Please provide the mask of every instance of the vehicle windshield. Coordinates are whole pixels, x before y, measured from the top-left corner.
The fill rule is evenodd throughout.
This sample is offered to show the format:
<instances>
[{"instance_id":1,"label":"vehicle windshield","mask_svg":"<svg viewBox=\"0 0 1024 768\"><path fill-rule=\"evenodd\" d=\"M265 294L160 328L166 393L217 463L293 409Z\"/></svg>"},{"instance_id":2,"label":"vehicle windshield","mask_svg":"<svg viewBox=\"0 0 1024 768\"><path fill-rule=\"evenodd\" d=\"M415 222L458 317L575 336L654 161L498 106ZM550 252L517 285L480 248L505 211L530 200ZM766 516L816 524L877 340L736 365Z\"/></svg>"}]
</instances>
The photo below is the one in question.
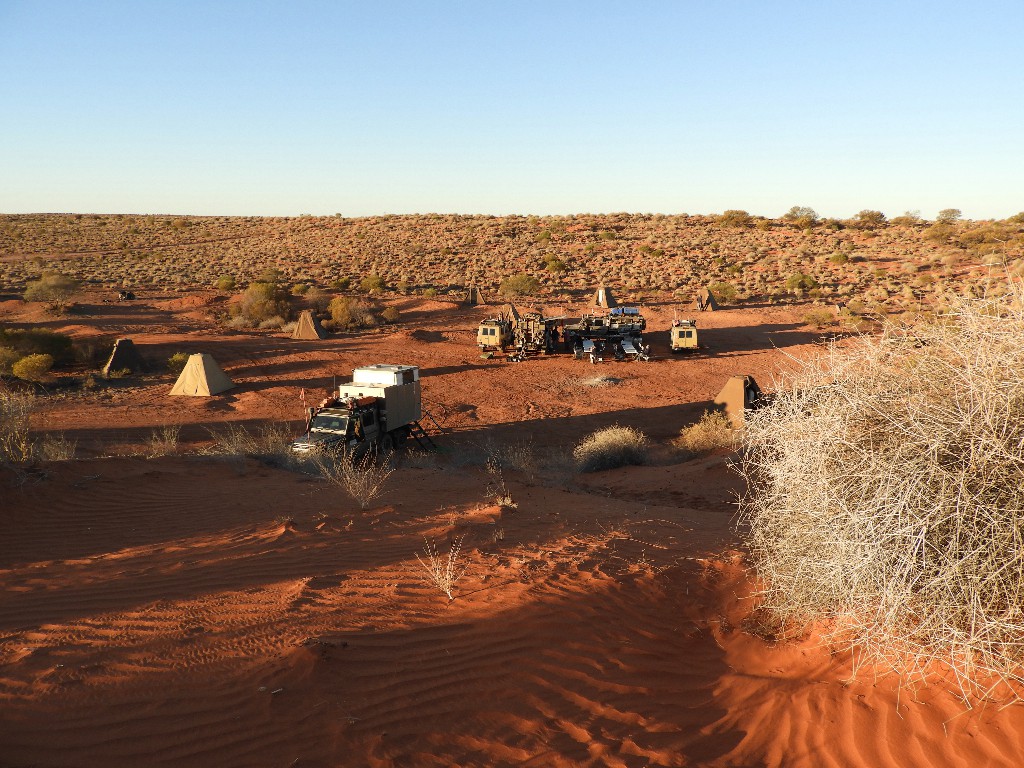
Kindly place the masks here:
<instances>
[{"instance_id":1,"label":"vehicle windshield","mask_svg":"<svg viewBox=\"0 0 1024 768\"><path fill-rule=\"evenodd\" d=\"M343 434L347 432L348 422L348 417L344 416L328 415L317 415L313 417L310 428L316 430L337 432Z\"/></svg>"}]
</instances>

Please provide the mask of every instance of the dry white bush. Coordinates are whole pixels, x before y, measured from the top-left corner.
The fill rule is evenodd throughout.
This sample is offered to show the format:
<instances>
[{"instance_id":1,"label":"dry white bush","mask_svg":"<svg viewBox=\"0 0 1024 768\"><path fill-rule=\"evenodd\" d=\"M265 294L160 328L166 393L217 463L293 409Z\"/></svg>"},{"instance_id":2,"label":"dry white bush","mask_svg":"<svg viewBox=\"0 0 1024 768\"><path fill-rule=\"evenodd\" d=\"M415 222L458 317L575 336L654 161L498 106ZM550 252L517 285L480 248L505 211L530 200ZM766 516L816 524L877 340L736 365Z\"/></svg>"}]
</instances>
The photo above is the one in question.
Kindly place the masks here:
<instances>
[{"instance_id":1,"label":"dry white bush","mask_svg":"<svg viewBox=\"0 0 1024 768\"><path fill-rule=\"evenodd\" d=\"M425 560L417 554L417 558L426 573L428 580L436 586L447 596L450 602L454 599L453 592L456 582L465 574L465 566L461 566L458 561L461 551L462 537L453 539L447 556L442 556L432 542L425 541Z\"/></svg>"},{"instance_id":2,"label":"dry white bush","mask_svg":"<svg viewBox=\"0 0 1024 768\"><path fill-rule=\"evenodd\" d=\"M321 455L316 458L317 465L324 478L344 491L364 510L375 500L386 492L385 486L388 479L394 471L390 454L378 457L376 451L366 451L359 458L343 452L336 457Z\"/></svg>"},{"instance_id":3,"label":"dry white bush","mask_svg":"<svg viewBox=\"0 0 1024 768\"><path fill-rule=\"evenodd\" d=\"M180 430L180 425L165 425L154 429L150 433L148 454L152 457L159 457L171 455L177 452Z\"/></svg>"},{"instance_id":4,"label":"dry white bush","mask_svg":"<svg viewBox=\"0 0 1024 768\"><path fill-rule=\"evenodd\" d=\"M879 338L862 338L849 348L833 348L783 381L770 405L747 416L740 467L749 487L739 517L757 570L765 584L765 608L783 627L796 628L816 620L828 627L827 641L850 644L858 663L888 664L912 681L930 676L937 662L952 669L965 701L990 695L1020 697L1024 676L1024 434L1024 303L1019 288L1003 300L960 300L945 317L905 329L890 327Z\"/></svg>"},{"instance_id":5,"label":"dry white bush","mask_svg":"<svg viewBox=\"0 0 1024 768\"><path fill-rule=\"evenodd\" d=\"M31 414L35 407L35 397L30 393L0 386L0 463L21 463L31 461L35 454L35 445L29 434Z\"/></svg>"}]
</instances>

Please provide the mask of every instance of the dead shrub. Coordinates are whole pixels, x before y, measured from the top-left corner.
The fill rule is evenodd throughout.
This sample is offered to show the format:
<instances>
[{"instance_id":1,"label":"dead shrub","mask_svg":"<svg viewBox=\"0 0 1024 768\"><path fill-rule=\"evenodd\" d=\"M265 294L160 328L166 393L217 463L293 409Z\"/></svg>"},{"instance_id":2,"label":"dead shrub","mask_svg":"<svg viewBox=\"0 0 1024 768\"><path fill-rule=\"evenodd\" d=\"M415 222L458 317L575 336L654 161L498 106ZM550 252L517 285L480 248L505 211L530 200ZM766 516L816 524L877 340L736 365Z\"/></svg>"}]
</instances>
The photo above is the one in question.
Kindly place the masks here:
<instances>
[{"instance_id":1,"label":"dead shrub","mask_svg":"<svg viewBox=\"0 0 1024 768\"><path fill-rule=\"evenodd\" d=\"M336 457L326 456L317 456L316 463L323 477L332 484L340 488L364 510L374 501L386 492L385 486L388 479L394 471L391 461L391 454L378 457L375 451L366 451L358 458L344 451Z\"/></svg>"},{"instance_id":2,"label":"dead shrub","mask_svg":"<svg viewBox=\"0 0 1024 768\"><path fill-rule=\"evenodd\" d=\"M881 663L914 679L924 679L938 661L952 669L966 702L999 691L1020 699L1024 657L1024 548L1021 531L1024 518L1024 397L1019 378L1024 366L1022 288L1014 284L1012 295L1002 301L959 299L949 315L905 329L889 326L880 338L864 338L851 348L831 347L787 378L770 404L747 415L740 468L749 488L741 504L741 531L749 543L753 562L764 583L765 608L790 629L824 621L827 641L852 644L859 662Z\"/></svg>"},{"instance_id":3,"label":"dead shrub","mask_svg":"<svg viewBox=\"0 0 1024 768\"><path fill-rule=\"evenodd\" d=\"M241 425L229 425L223 433L210 432L216 443L209 449L209 454L237 459L252 458L270 466L291 469L302 463L291 449L292 431L287 424L265 424L251 430Z\"/></svg>"},{"instance_id":4,"label":"dead shrub","mask_svg":"<svg viewBox=\"0 0 1024 768\"><path fill-rule=\"evenodd\" d=\"M165 425L153 430L152 431L148 443L149 446L148 455L152 457L158 457L172 455L177 452L180 430L180 425Z\"/></svg>"},{"instance_id":5,"label":"dead shrub","mask_svg":"<svg viewBox=\"0 0 1024 768\"><path fill-rule=\"evenodd\" d=\"M425 560L417 554L417 559L424 570L430 583L438 587L448 598L450 603L454 598L454 588L456 583L465 573L465 567L458 562L461 551L462 537L458 537L452 541L447 556L442 556L438 551L436 545L429 541L425 541Z\"/></svg>"},{"instance_id":6,"label":"dead shrub","mask_svg":"<svg viewBox=\"0 0 1024 768\"><path fill-rule=\"evenodd\" d=\"M650 446L649 440L643 433L635 428L616 425L599 430L588 436L575 447L573 453L579 471L589 472L629 465L641 465L647 462Z\"/></svg>"},{"instance_id":7,"label":"dead shrub","mask_svg":"<svg viewBox=\"0 0 1024 768\"><path fill-rule=\"evenodd\" d=\"M35 453L35 446L30 436L30 418L35 406L35 398L31 393L0 387L0 463L23 463L33 460Z\"/></svg>"}]
</instances>

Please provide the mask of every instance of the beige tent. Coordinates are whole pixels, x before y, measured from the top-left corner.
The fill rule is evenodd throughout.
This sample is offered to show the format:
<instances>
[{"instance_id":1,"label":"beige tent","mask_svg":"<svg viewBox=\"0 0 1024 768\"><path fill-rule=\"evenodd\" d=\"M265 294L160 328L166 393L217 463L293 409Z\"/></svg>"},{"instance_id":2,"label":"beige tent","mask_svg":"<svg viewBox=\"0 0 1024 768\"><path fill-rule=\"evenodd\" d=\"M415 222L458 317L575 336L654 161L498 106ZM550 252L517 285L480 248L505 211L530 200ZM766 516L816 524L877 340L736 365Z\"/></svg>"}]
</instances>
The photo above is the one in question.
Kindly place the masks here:
<instances>
[{"instance_id":1,"label":"beige tent","mask_svg":"<svg viewBox=\"0 0 1024 768\"><path fill-rule=\"evenodd\" d=\"M326 338L327 334L320 322L315 316L311 310L304 310L300 314L291 337L291 338L307 340L322 339Z\"/></svg>"},{"instance_id":2,"label":"beige tent","mask_svg":"<svg viewBox=\"0 0 1024 768\"><path fill-rule=\"evenodd\" d=\"M745 411L756 408L763 403L763 394L752 375L734 375L728 381L716 397L713 403L724 407L725 412L735 427L742 427L744 423Z\"/></svg>"},{"instance_id":3,"label":"beige tent","mask_svg":"<svg viewBox=\"0 0 1024 768\"><path fill-rule=\"evenodd\" d=\"M234 387L233 383L216 362L211 355L204 353L191 355L188 360L177 381L169 394L184 396L210 396L218 394Z\"/></svg>"},{"instance_id":4,"label":"beige tent","mask_svg":"<svg viewBox=\"0 0 1024 768\"><path fill-rule=\"evenodd\" d=\"M116 340L111 354L107 362L102 369L102 374L107 377L113 372L127 371L131 374L145 370L145 364L131 339L127 338L121 338Z\"/></svg>"},{"instance_id":5,"label":"beige tent","mask_svg":"<svg viewBox=\"0 0 1024 768\"><path fill-rule=\"evenodd\" d=\"M595 291L592 303L593 307L612 308L617 307L617 302L608 288L602 285Z\"/></svg>"},{"instance_id":6,"label":"beige tent","mask_svg":"<svg viewBox=\"0 0 1024 768\"><path fill-rule=\"evenodd\" d=\"M464 302L468 305L474 306L487 304L482 291L478 286L471 286L473 285L467 287L466 296L465 294Z\"/></svg>"},{"instance_id":7,"label":"beige tent","mask_svg":"<svg viewBox=\"0 0 1024 768\"><path fill-rule=\"evenodd\" d=\"M715 298L709 289L705 287L699 291L693 304L693 308L702 311L710 311L717 310L719 306Z\"/></svg>"}]
</instances>

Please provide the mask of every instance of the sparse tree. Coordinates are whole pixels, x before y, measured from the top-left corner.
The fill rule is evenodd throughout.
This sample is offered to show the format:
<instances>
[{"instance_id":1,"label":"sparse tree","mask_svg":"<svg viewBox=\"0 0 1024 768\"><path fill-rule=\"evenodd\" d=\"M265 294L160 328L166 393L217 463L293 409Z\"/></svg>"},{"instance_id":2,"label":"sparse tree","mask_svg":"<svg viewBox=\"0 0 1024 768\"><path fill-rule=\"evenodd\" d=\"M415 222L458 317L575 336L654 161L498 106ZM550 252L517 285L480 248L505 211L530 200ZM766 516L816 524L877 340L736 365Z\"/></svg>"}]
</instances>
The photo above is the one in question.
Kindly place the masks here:
<instances>
[{"instance_id":1,"label":"sparse tree","mask_svg":"<svg viewBox=\"0 0 1024 768\"><path fill-rule=\"evenodd\" d=\"M947 208L939 211L936 217L936 223L954 224L962 218L962 213L960 209L952 208Z\"/></svg>"},{"instance_id":2,"label":"sparse tree","mask_svg":"<svg viewBox=\"0 0 1024 768\"><path fill-rule=\"evenodd\" d=\"M738 228L750 228L753 224L753 218L746 210L731 209L726 211L717 218L717 222L722 226Z\"/></svg>"},{"instance_id":3,"label":"sparse tree","mask_svg":"<svg viewBox=\"0 0 1024 768\"><path fill-rule=\"evenodd\" d=\"M881 211L866 209L862 210L854 217L857 224L861 227L867 229L871 229L883 227L887 222L887 218Z\"/></svg>"},{"instance_id":4,"label":"sparse tree","mask_svg":"<svg viewBox=\"0 0 1024 768\"><path fill-rule=\"evenodd\" d=\"M534 277L526 273L519 273L503 280L499 287L499 291L503 296L512 297L532 295L538 292L540 288L540 282Z\"/></svg>"}]
</instances>

